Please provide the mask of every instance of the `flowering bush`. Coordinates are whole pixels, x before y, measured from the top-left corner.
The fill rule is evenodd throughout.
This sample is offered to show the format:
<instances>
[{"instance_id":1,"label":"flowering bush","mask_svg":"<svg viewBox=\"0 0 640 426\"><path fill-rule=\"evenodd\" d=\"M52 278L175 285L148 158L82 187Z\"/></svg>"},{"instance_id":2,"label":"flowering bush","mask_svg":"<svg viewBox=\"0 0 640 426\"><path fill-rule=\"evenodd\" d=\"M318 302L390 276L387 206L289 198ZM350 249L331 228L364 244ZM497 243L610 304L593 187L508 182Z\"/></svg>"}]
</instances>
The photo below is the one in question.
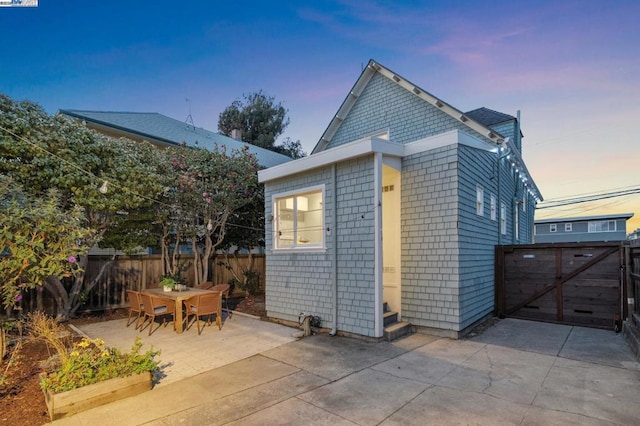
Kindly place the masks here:
<instances>
[{"instance_id":1,"label":"flowering bush","mask_svg":"<svg viewBox=\"0 0 640 426\"><path fill-rule=\"evenodd\" d=\"M153 359L160 351L149 350L141 354L142 340L138 336L129 353L122 353L117 349L105 347L102 339L90 339L86 338L75 344L73 348L57 370L46 375L40 382L41 389L48 389L55 393L66 391L117 377L126 377L135 374L158 369L158 362Z\"/></svg>"}]
</instances>

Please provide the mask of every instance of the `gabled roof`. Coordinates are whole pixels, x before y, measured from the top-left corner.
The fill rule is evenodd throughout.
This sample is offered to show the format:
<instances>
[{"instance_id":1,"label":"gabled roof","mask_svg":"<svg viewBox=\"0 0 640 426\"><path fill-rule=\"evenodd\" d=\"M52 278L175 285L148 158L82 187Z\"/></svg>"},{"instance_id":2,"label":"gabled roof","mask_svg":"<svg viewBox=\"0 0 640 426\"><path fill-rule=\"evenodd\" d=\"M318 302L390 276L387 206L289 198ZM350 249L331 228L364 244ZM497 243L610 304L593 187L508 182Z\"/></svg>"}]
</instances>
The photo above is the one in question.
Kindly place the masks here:
<instances>
[{"instance_id":1,"label":"gabled roof","mask_svg":"<svg viewBox=\"0 0 640 426\"><path fill-rule=\"evenodd\" d=\"M466 112L465 115L483 125L488 127L505 122L510 121L516 120L516 118L510 115L486 108L485 106L480 108Z\"/></svg>"},{"instance_id":2,"label":"gabled roof","mask_svg":"<svg viewBox=\"0 0 640 426\"><path fill-rule=\"evenodd\" d=\"M458 120L471 129L481 134L496 143L502 143L505 139L486 125L479 122L452 106L443 101L394 72L374 61L370 60L344 101L317 144L312 153L323 151L327 146L356 102L358 98L362 93L373 76L378 73L392 81L411 93L436 107L453 118Z\"/></svg>"},{"instance_id":3,"label":"gabled roof","mask_svg":"<svg viewBox=\"0 0 640 426\"><path fill-rule=\"evenodd\" d=\"M94 127L100 130L109 131L136 139L144 139L156 144L176 146L185 143L189 146L200 147L213 150L216 145L220 148L224 146L229 154L234 150L248 146L249 152L256 155L259 164L264 167L272 167L292 160L290 157L213 132L157 113L98 111L74 110L59 110L61 114L90 123Z\"/></svg>"}]
</instances>

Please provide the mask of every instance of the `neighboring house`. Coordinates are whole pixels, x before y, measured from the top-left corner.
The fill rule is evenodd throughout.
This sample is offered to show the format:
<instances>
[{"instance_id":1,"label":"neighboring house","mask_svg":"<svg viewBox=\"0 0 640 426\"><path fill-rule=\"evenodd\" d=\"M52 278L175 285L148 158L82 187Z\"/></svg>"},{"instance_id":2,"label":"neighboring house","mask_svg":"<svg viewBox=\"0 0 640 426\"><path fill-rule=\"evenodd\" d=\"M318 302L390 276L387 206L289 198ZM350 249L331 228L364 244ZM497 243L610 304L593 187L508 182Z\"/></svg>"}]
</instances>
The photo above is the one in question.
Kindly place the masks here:
<instances>
[{"instance_id":1,"label":"neighboring house","mask_svg":"<svg viewBox=\"0 0 640 426\"><path fill-rule=\"evenodd\" d=\"M635 240L640 239L640 227L629 234L628 237L629 240Z\"/></svg>"},{"instance_id":2,"label":"neighboring house","mask_svg":"<svg viewBox=\"0 0 640 426\"><path fill-rule=\"evenodd\" d=\"M544 219L535 221L535 243L585 242L601 242L622 241L627 239L626 228L626 222L635 214L631 213L623 213L619 214L581 217Z\"/></svg>"},{"instance_id":3,"label":"neighboring house","mask_svg":"<svg viewBox=\"0 0 640 426\"><path fill-rule=\"evenodd\" d=\"M60 110L59 113L71 118L83 121L87 127L109 136L118 138L123 137L136 141L147 141L159 147L178 146L184 143L188 146L200 147L208 149L220 148L224 147L228 155L234 150L239 150L246 146L250 153L255 154L260 166L266 168L292 161L290 157L244 142L185 123L158 113L120 112L73 110ZM94 247L89 254L96 255L124 254L123 252L108 248L103 248ZM191 245L185 245L183 253L191 253ZM150 248L139 253L150 252Z\"/></svg>"},{"instance_id":4,"label":"neighboring house","mask_svg":"<svg viewBox=\"0 0 640 426\"><path fill-rule=\"evenodd\" d=\"M207 130L192 125L157 113L119 112L72 110L59 110L61 114L76 119L84 121L88 127L104 134L115 137L124 137L138 141L145 140L157 146L178 146L183 143L189 146L195 146L209 149L225 147L227 154L236 149L241 149L246 146L250 152L256 155L261 167L271 167L291 161L290 157Z\"/></svg>"},{"instance_id":5,"label":"neighboring house","mask_svg":"<svg viewBox=\"0 0 640 426\"><path fill-rule=\"evenodd\" d=\"M542 198L521 157L521 134L517 118L484 108L463 113L374 61L370 61L356 82L310 156L258 172L260 181L265 183L267 265L266 270L266 307L268 317L297 322L300 314L319 316L322 326L337 332L379 338L384 335L383 301L415 329L457 338L464 330L494 311L494 245L501 244L532 243L534 206Z\"/></svg>"}]
</instances>

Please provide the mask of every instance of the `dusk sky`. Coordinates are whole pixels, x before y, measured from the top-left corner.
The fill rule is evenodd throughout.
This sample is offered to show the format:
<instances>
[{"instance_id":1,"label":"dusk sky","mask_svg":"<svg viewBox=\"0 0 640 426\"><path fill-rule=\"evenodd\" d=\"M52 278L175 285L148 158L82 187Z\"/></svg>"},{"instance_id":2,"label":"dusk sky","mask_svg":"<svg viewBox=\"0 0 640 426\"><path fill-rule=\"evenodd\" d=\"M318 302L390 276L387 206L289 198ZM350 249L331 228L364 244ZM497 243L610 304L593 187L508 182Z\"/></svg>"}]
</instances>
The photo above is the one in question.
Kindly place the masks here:
<instances>
[{"instance_id":1,"label":"dusk sky","mask_svg":"<svg viewBox=\"0 0 640 426\"><path fill-rule=\"evenodd\" d=\"M545 200L640 187L640 133L632 126L640 122L640 2L636 0L516 1L277 1L269 2L247 1L56 1L41 0L36 8L0 8L0 24L4 37L0 50L0 92L18 100L32 100L53 114L59 109L157 112L185 121L190 110L194 125L216 131L219 113L241 95L261 90L281 101L288 110L291 123L283 136L301 141L306 152L311 151L367 62L371 58L464 112L483 106L515 116L520 109L524 159ZM640 227L640 193L624 197L536 212L536 219L618 213L636 213L626 228L628 233Z\"/></svg>"}]
</instances>

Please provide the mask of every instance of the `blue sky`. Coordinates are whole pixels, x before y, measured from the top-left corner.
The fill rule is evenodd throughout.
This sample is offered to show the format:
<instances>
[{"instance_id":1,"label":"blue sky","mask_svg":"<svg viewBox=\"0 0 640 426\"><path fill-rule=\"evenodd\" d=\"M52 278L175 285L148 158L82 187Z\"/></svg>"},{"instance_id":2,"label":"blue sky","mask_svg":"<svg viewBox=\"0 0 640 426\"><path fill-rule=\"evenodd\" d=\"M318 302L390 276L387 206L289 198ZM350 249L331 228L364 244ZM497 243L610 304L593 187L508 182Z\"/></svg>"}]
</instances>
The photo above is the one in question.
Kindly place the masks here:
<instances>
[{"instance_id":1,"label":"blue sky","mask_svg":"<svg viewBox=\"0 0 640 426\"><path fill-rule=\"evenodd\" d=\"M546 199L640 186L639 133L634 127L640 116L640 25L640 2L634 1L423 1L281 1L275 2L159 1L40 1L38 8L0 8L0 24L5 38L0 46L0 92L18 100L33 100L51 113L64 108L124 111L154 111L185 121L189 113L188 98L195 125L216 131L219 112L245 93L261 90L283 102L292 121L284 135L298 140L310 152L370 57L433 94L464 111L483 106L513 115L521 110L525 162ZM537 218L633 212L637 213L627 231L640 227L640 194L601 202L539 211Z\"/></svg>"}]
</instances>

